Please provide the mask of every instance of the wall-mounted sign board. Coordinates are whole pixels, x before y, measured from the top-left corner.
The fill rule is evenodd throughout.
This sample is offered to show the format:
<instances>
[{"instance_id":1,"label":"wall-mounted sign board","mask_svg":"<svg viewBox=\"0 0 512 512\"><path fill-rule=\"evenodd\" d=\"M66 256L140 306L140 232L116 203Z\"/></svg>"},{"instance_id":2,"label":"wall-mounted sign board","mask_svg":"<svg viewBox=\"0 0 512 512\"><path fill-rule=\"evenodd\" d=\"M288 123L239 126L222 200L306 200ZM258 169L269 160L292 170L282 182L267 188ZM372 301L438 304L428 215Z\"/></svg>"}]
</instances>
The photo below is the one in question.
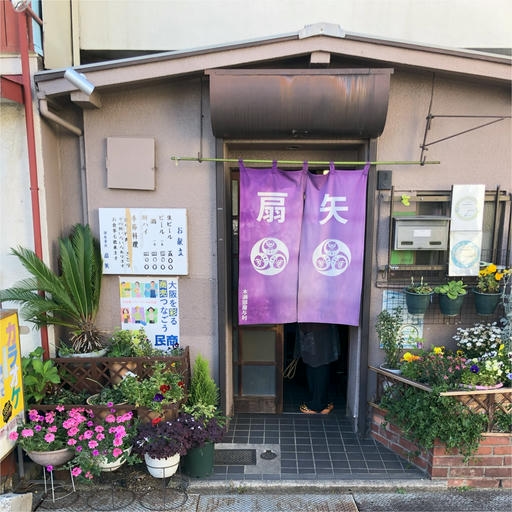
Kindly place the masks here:
<instances>
[{"instance_id":1,"label":"wall-mounted sign board","mask_svg":"<svg viewBox=\"0 0 512 512\"><path fill-rule=\"evenodd\" d=\"M103 260L103 273L108 274L131 275L188 275L188 245L187 214L186 209L138 208L99 208L100 237Z\"/></svg>"},{"instance_id":2,"label":"wall-mounted sign board","mask_svg":"<svg viewBox=\"0 0 512 512\"><path fill-rule=\"evenodd\" d=\"M15 447L15 442L9 439L10 432L16 431L18 426L24 419L24 399L22 381L22 374L18 319L17 312L13 310L0 310L0 461Z\"/></svg>"}]
</instances>

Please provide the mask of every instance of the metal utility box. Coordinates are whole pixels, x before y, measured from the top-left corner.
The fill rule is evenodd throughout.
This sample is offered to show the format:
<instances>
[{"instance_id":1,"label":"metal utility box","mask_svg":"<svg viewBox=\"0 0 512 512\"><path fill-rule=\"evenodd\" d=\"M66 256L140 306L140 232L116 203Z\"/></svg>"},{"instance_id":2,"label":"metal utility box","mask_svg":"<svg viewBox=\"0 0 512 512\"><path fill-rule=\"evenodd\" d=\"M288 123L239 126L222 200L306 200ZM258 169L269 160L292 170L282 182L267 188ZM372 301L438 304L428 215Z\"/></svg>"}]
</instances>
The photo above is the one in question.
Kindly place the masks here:
<instances>
[{"instance_id":1,"label":"metal utility box","mask_svg":"<svg viewBox=\"0 0 512 512\"><path fill-rule=\"evenodd\" d=\"M439 216L420 216L408 217L393 217L394 225L394 250L447 250L448 246L449 230L449 217Z\"/></svg>"}]
</instances>

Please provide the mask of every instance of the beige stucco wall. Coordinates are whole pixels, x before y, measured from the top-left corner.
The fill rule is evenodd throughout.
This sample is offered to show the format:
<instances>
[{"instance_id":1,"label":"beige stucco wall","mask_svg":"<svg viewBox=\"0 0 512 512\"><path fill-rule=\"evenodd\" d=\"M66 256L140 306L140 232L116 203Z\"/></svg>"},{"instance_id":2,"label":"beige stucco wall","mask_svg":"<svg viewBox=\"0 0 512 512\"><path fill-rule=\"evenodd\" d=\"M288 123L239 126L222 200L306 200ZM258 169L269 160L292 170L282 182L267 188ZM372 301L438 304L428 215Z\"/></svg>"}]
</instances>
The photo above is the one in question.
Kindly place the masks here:
<instances>
[{"instance_id":1,"label":"beige stucco wall","mask_svg":"<svg viewBox=\"0 0 512 512\"><path fill-rule=\"evenodd\" d=\"M180 153L196 155L200 148L200 83L198 79L192 79L102 95L102 109L85 112L84 119L86 150L89 221L95 232L99 233L98 208L113 207L187 208L188 218L189 256L189 275L179 277L180 333L182 346L190 346L192 360L198 352L212 361L212 371L217 375L218 353L216 330L215 197L215 177L213 164L206 163L180 162L178 166L171 160L170 156ZM106 137L134 137L155 138L156 186L155 191L108 189L106 169ZM102 305L97 324L109 332L119 325L119 277L106 275L103 282ZM211 130L207 116L204 122L204 150L210 154L214 152Z\"/></svg>"},{"instance_id":2,"label":"beige stucco wall","mask_svg":"<svg viewBox=\"0 0 512 512\"><path fill-rule=\"evenodd\" d=\"M453 184L485 184L487 191L494 191L498 185L509 193L512 189L512 176L511 119L506 119L492 125L463 134L431 146L426 153L427 160L441 162L435 165L415 166L380 166L384 169L391 169L393 174L393 184L396 194L420 191L443 191L449 193ZM419 160L432 88L432 75L428 73L396 72L392 77L388 115L384 131L378 142L378 160ZM508 88L474 83L450 78L436 77L432 105L432 115L510 115L510 97ZM376 267L387 264L389 208L389 202L380 203L378 190L375 194L375 208L376 230L374 237L378 244L377 256L372 269L372 290L370 319L369 364L380 364L383 358L374 329L376 318L382 307L383 288L374 285L380 276ZM433 119L431 129L427 135L427 143L455 134L484 123L490 119L448 119ZM429 324L425 322L423 334L427 345L453 345L452 337L458 326L453 322Z\"/></svg>"}]
</instances>

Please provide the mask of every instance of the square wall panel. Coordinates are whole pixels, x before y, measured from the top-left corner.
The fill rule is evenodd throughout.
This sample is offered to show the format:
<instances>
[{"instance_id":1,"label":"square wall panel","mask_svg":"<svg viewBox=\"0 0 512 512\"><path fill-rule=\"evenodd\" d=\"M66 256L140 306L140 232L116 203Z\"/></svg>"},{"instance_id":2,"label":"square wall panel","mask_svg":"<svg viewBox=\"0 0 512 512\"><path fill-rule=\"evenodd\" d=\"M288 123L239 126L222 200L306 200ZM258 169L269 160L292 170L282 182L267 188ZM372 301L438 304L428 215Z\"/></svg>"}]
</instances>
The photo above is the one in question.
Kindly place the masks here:
<instances>
[{"instance_id":1,"label":"square wall panel","mask_svg":"<svg viewBox=\"0 0 512 512\"><path fill-rule=\"evenodd\" d=\"M128 189L151 190L155 190L155 142L153 138L132 138L110 137L107 140L107 157L106 161L107 177L107 187L113 189Z\"/></svg>"}]
</instances>

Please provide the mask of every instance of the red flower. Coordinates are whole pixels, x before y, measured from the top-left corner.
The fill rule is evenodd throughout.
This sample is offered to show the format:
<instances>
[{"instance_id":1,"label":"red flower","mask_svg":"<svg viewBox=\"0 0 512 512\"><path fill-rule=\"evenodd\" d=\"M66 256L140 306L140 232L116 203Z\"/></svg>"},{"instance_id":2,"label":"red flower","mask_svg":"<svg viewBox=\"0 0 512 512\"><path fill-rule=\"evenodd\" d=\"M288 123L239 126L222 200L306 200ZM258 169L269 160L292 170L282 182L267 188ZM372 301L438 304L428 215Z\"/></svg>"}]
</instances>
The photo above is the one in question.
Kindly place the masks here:
<instances>
[{"instance_id":1,"label":"red flower","mask_svg":"<svg viewBox=\"0 0 512 512\"><path fill-rule=\"evenodd\" d=\"M152 425L156 425L162 421L162 418L160 417L156 417L151 420Z\"/></svg>"},{"instance_id":2,"label":"red flower","mask_svg":"<svg viewBox=\"0 0 512 512\"><path fill-rule=\"evenodd\" d=\"M185 385L183 381L179 381L178 384L179 387L184 388Z\"/></svg>"},{"instance_id":3,"label":"red flower","mask_svg":"<svg viewBox=\"0 0 512 512\"><path fill-rule=\"evenodd\" d=\"M170 390L170 386L166 384L162 385L161 385L159 389L160 389L161 393L165 393L169 391Z\"/></svg>"}]
</instances>

